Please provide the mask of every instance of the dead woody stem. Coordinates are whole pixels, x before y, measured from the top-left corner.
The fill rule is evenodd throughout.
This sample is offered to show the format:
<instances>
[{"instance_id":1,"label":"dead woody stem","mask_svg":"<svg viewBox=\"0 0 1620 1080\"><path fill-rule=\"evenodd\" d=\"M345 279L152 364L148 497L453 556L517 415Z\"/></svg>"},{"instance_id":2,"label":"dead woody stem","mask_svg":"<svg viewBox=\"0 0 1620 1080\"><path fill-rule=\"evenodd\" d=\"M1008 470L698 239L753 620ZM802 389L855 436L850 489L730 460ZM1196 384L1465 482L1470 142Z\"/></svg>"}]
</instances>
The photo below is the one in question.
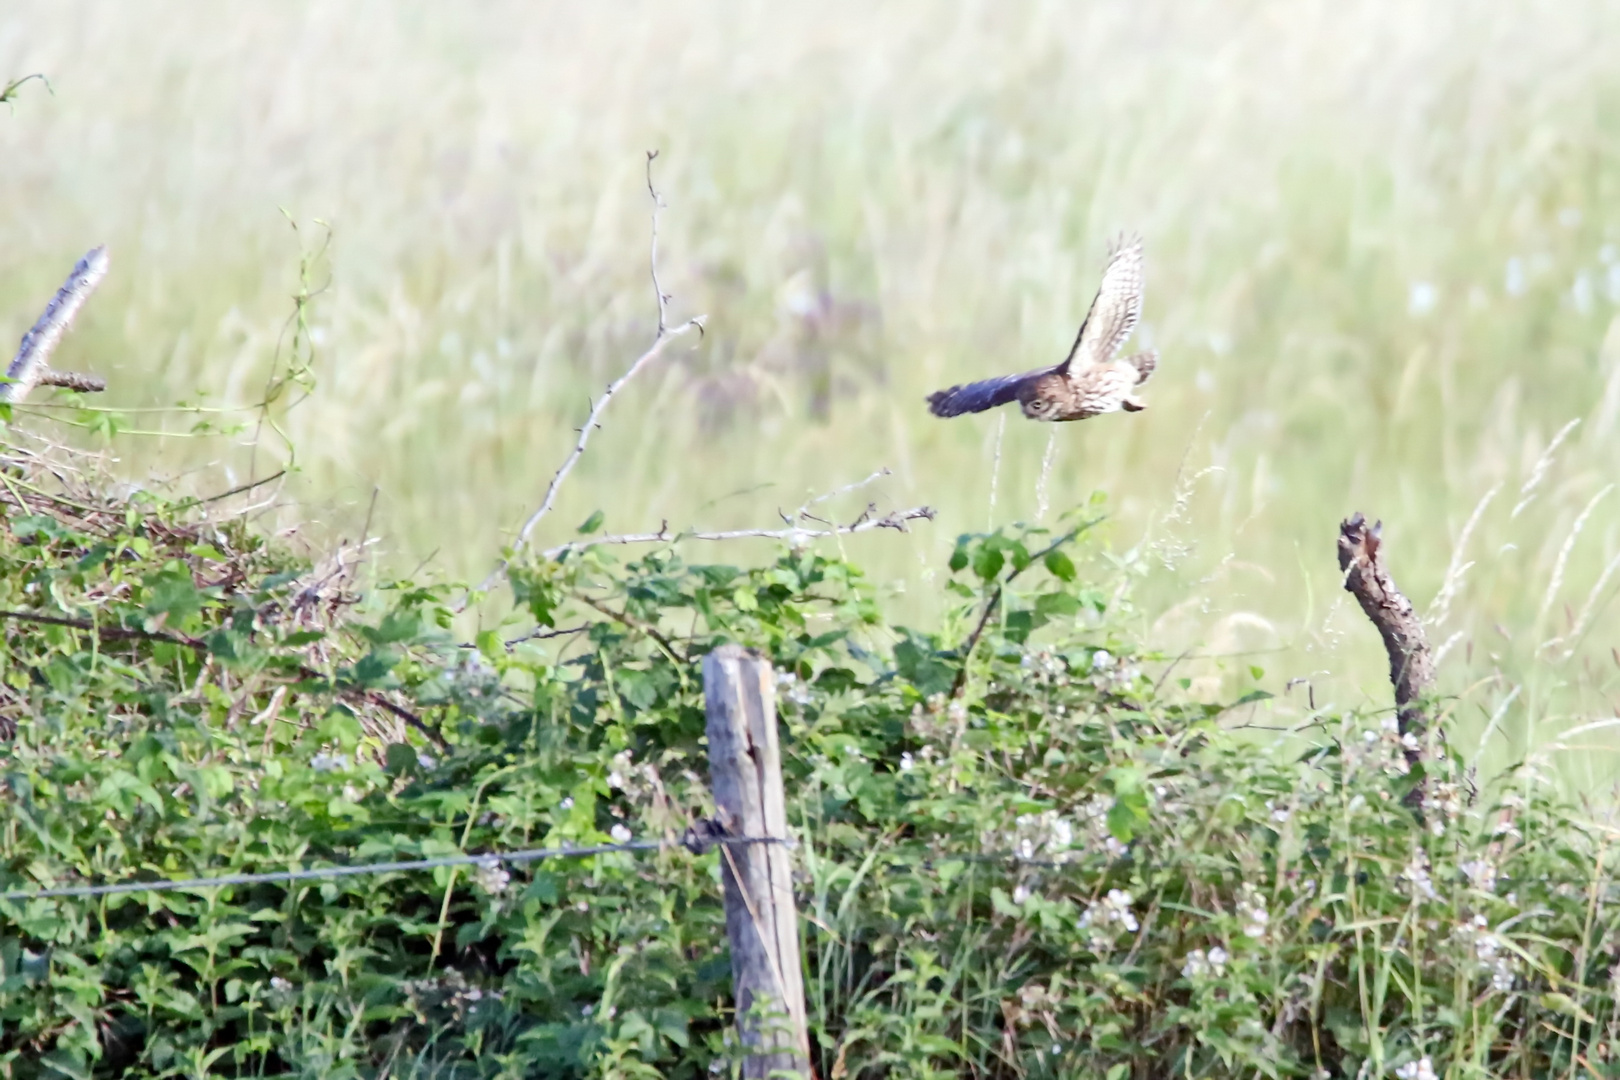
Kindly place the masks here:
<instances>
[{"instance_id":1,"label":"dead woody stem","mask_svg":"<svg viewBox=\"0 0 1620 1080\"><path fill-rule=\"evenodd\" d=\"M1397 712L1398 729L1401 735L1413 734L1419 748L1404 751L1410 765L1421 761L1428 723L1424 700L1434 682L1435 670L1423 624L1410 600L1397 588L1382 558L1381 521L1369 527L1363 515L1357 513L1341 523L1337 547L1345 589L1355 596L1365 614L1379 632L1387 652Z\"/></svg>"}]
</instances>

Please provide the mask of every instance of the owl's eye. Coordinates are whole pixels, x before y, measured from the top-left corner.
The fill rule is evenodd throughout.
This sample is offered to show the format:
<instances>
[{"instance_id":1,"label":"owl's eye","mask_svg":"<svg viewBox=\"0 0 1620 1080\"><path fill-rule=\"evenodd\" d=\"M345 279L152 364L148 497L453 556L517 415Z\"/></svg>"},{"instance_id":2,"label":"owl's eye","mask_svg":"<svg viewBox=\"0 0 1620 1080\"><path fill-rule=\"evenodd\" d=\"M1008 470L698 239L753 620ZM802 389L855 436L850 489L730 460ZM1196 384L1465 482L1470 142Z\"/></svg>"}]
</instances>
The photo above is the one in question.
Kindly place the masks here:
<instances>
[{"instance_id":1,"label":"owl's eye","mask_svg":"<svg viewBox=\"0 0 1620 1080\"><path fill-rule=\"evenodd\" d=\"M1034 411L1040 411L1045 408L1045 402L1041 400L1036 400L1031 403L1031 409Z\"/></svg>"}]
</instances>

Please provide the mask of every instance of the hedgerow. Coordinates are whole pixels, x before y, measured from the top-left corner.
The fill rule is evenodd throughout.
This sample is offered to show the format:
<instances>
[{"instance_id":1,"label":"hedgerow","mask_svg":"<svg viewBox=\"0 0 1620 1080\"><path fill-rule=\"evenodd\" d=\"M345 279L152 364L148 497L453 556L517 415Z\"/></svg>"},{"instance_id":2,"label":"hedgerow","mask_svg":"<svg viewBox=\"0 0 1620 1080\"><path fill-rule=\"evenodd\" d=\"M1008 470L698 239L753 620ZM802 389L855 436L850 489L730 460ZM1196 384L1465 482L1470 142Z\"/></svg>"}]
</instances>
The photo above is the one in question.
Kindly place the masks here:
<instances>
[{"instance_id":1,"label":"hedgerow","mask_svg":"<svg viewBox=\"0 0 1620 1080\"><path fill-rule=\"evenodd\" d=\"M760 648L776 665L815 1066L822 1077L898 1076L1612 1076L1616 1029L1613 828L1556 795L1529 764L1483 783L1437 733L1421 773L1409 771L1392 719L1375 709L1326 716L1288 736L1246 729L1251 707L1193 701L1166 659L1125 637L1130 593L1090 522L1074 514L1057 534L1020 526L961 538L942 581L951 611L935 628L896 626L858 567L825 551L790 546L744 566L695 560L691 546L581 547L511 567L511 617L458 641L460 590L412 581L369 581L345 558L312 565L205 503L95 496L16 463L6 469L0 571L3 623L0 886L11 891L666 838L664 850L172 892L0 900L0 1066L8 1076L705 1076L735 1067L717 853L694 855L675 841L709 812L699 660L724 641Z\"/></svg>"}]
</instances>

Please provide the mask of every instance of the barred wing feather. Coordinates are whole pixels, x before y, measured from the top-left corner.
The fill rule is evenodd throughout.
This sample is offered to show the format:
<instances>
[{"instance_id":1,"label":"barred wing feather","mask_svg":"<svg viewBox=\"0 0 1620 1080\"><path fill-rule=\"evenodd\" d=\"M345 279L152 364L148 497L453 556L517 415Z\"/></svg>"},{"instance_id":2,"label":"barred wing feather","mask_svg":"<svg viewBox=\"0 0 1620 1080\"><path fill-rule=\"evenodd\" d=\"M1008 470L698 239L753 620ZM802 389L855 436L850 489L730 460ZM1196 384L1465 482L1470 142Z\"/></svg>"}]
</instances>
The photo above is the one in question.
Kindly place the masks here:
<instances>
[{"instance_id":1,"label":"barred wing feather","mask_svg":"<svg viewBox=\"0 0 1620 1080\"><path fill-rule=\"evenodd\" d=\"M1099 290L1074 342L1069 355L1059 369L1065 371L1078 355L1081 367L1109 362L1137 324L1141 313L1145 283L1142 242L1139 236L1116 241L1103 277Z\"/></svg>"}]
</instances>

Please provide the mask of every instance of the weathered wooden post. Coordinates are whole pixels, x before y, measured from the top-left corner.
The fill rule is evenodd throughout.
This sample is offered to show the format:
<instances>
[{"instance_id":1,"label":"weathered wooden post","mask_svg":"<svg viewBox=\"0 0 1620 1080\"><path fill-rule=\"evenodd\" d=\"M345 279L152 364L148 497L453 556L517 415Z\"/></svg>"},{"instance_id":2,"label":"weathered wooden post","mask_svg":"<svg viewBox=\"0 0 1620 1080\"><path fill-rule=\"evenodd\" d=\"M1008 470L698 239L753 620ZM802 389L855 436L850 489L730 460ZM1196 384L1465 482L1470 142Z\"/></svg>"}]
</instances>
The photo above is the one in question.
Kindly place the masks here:
<instances>
[{"instance_id":1,"label":"weathered wooden post","mask_svg":"<svg viewBox=\"0 0 1620 1080\"><path fill-rule=\"evenodd\" d=\"M738 1030L744 1051L743 1076L748 1080L785 1075L809 1077L807 1029L789 846L785 842L721 845L727 932L731 951ZM711 781L719 819L728 835L788 840L775 710L773 670L769 660L738 645L725 645L706 656L703 668Z\"/></svg>"}]
</instances>

